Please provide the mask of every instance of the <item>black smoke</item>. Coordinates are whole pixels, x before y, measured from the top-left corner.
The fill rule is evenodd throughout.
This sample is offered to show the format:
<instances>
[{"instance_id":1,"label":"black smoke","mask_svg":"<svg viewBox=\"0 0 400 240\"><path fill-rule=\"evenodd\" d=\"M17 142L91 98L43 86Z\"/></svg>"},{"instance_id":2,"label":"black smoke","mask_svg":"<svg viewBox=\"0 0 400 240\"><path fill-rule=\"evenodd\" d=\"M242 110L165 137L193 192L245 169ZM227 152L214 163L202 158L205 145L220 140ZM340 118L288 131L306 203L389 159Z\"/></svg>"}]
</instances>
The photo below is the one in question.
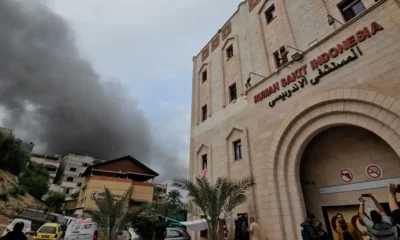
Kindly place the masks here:
<instances>
[{"instance_id":1,"label":"black smoke","mask_svg":"<svg viewBox=\"0 0 400 240\"><path fill-rule=\"evenodd\" d=\"M0 0L0 105L6 109L5 127L14 127L32 139L28 140L43 144L48 152L61 154L76 153L107 160L112 152L112 157L116 157L129 154L148 164L151 155L161 155L173 161L173 157L169 156L165 150L156 146L145 118L138 109L136 101L130 97L121 85L117 82L104 81L95 71L90 63L81 56L77 47L74 35L64 20L44 5L33 1Z\"/></svg>"}]
</instances>

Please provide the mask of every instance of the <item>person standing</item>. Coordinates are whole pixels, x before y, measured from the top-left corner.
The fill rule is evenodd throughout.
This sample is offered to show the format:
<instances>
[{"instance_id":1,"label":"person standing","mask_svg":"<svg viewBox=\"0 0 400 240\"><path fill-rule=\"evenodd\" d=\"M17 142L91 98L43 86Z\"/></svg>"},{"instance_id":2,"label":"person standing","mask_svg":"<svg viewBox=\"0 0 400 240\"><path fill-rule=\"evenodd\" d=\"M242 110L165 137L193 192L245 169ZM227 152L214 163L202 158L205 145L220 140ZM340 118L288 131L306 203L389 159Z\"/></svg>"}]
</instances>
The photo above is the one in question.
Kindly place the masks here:
<instances>
[{"instance_id":1,"label":"person standing","mask_svg":"<svg viewBox=\"0 0 400 240\"><path fill-rule=\"evenodd\" d=\"M400 209L398 204L396 195L398 187L397 186L399 185L393 184L389 184L389 192L388 190L389 195L388 198L389 206L391 213L392 214L390 214L392 218L393 224L398 230L400 233Z\"/></svg>"},{"instance_id":2,"label":"person standing","mask_svg":"<svg viewBox=\"0 0 400 240\"><path fill-rule=\"evenodd\" d=\"M322 240L328 239L328 234L322 227L322 222L318 220L316 221L315 222L315 231L316 233L320 238Z\"/></svg>"},{"instance_id":3,"label":"person standing","mask_svg":"<svg viewBox=\"0 0 400 240\"><path fill-rule=\"evenodd\" d=\"M313 225L315 218L315 217L313 214L309 213L307 213L307 217L305 221L300 225L301 227L301 231L302 239L305 240L310 240L323 239L322 237L318 236Z\"/></svg>"},{"instance_id":4,"label":"person standing","mask_svg":"<svg viewBox=\"0 0 400 240\"><path fill-rule=\"evenodd\" d=\"M346 223L346 222L342 214L340 213L339 212L336 216L336 217L338 221L339 225L336 229L336 231L338 235L338 240L363 240L362 234L350 223Z\"/></svg>"},{"instance_id":5,"label":"person standing","mask_svg":"<svg viewBox=\"0 0 400 240\"><path fill-rule=\"evenodd\" d=\"M365 213L365 199L362 197L359 198L360 204L359 211L359 215L365 224L371 236L372 240L397 240L397 232L395 226L394 228L390 219L381 205L371 193L369 196L374 203L379 212L375 210L371 210L370 215L371 219L368 218Z\"/></svg>"},{"instance_id":6,"label":"person standing","mask_svg":"<svg viewBox=\"0 0 400 240\"><path fill-rule=\"evenodd\" d=\"M14 231L9 232L4 236L0 238L2 240L27 240L27 238L23 232L24 224L23 222L18 222L14 225L13 230Z\"/></svg>"},{"instance_id":7,"label":"person standing","mask_svg":"<svg viewBox=\"0 0 400 240\"><path fill-rule=\"evenodd\" d=\"M166 237L166 233L167 227L163 220L164 220L163 217L159 216L159 220L155 227L154 231L154 235L153 239L158 240L164 240Z\"/></svg>"},{"instance_id":8,"label":"person standing","mask_svg":"<svg viewBox=\"0 0 400 240\"><path fill-rule=\"evenodd\" d=\"M239 222L240 221L236 219L234 222L235 226L235 240L242 240L241 227Z\"/></svg>"},{"instance_id":9,"label":"person standing","mask_svg":"<svg viewBox=\"0 0 400 240\"><path fill-rule=\"evenodd\" d=\"M250 221L250 232L251 240L258 240L262 239L260 237L260 229L259 224L256 223L253 216L252 218L251 216Z\"/></svg>"}]
</instances>

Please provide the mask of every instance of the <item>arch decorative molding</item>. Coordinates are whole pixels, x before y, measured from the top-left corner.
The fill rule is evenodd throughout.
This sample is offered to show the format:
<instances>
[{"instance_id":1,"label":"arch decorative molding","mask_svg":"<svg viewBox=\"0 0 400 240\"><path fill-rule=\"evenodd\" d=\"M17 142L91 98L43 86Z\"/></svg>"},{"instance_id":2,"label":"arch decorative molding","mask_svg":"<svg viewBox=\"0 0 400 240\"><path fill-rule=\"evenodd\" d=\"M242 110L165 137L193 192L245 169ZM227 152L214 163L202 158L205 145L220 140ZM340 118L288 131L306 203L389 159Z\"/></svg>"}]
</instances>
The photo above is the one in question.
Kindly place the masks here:
<instances>
[{"instance_id":1,"label":"arch decorative molding","mask_svg":"<svg viewBox=\"0 0 400 240\"><path fill-rule=\"evenodd\" d=\"M207 147L205 148L210 149L211 148L209 144L205 143L201 143L196 149L197 149L196 152L196 154L200 154L199 153L202 149L203 147Z\"/></svg>"},{"instance_id":2,"label":"arch decorative molding","mask_svg":"<svg viewBox=\"0 0 400 240\"><path fill-rule=\"evenodd\" d=\"M388 143L399 156L400 154L400 120L399 116L400 106L400 100L377 92L361 89L336 89L306 99L282 121L274 136L268 156L272 156L267 163L268 186L270 186L268 199L271 213L280 217L273 218L274 232L274 239L301 239L299 225L303 221L306 211L300 183L300 160L305 148L315 135L333 126L348 125L357 126L371 131Z\"/></svg>"},{"instance_id":3,"label":"arch decorative molding","mask_svg":"<svg viewBox=\"0 0 400 240\"><path fill-rule=\"evenodd\" d=\"M221 51L224 51L228 44L229 43L235 40L236 38L236 36L232 36L234 37L227 38L221 48Z\"/></svg>"},{"instance_id":4,"label":"arch decorative molding","mask_svg":"<svg viewBox=\"0 0 400 240\"><path fill-rule=\"evenodd\" d=\"M199 73L199 74L203 72L204 69L208 67L209 64L207 63L203 63L198 73Z\"/></svg>"},{"instance_id":5,"label":"arch decorative molding","mask_svg":"<svg viewBox=\"0 0 400 240\"><path fill-rule=\"evenodd\" d=\"M232 134L235 130L241 132L243 135L244 131L244 128L237 126L235 126L230 129L232 130L228 130L230 131L225 134L225 137L226 135L225 139L228 139Z\"/></svg>"}]
</instances>

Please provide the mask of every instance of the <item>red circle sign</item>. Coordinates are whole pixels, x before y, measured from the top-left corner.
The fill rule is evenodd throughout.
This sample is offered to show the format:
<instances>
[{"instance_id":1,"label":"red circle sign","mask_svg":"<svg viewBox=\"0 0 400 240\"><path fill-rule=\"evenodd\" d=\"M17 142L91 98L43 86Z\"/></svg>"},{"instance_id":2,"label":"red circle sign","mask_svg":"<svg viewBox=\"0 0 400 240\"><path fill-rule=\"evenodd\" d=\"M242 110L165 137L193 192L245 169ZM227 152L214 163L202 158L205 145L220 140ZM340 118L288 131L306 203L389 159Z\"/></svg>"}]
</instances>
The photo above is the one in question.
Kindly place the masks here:
<instances>
[{"instance_id":1,"label":"red circle sign","mask_svg":"<svg viewBox=\"0 0 400 240\"><path fill-rule=\"evenodd\" d=\"M380 178L382 175L382 171L380 167L374 164L373 164L366 166L366 173L369 178L376 179Z\"/></svg>"},{"instance_id":2,"label":"red circle sign","mask_svg":"<svg viewBox=\"0 0 400 240\"><path fill-rule=\"evenodd\" d=\"M342 169L340 172L340 176L341 180L347 183L352 182L353 178L353 176L352 172L347 169Z\"/></svg>"}]
</instances>

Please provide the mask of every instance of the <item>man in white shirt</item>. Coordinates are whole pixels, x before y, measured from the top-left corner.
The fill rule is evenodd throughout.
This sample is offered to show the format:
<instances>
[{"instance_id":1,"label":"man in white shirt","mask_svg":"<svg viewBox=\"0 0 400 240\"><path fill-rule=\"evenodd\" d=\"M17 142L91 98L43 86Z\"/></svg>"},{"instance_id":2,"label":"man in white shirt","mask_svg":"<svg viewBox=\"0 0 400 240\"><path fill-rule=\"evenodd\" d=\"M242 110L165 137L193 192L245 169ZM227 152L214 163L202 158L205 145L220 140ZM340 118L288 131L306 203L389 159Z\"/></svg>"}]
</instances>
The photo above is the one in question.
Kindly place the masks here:
<instances>
[{"instance_id":1,"label":"man in white shirt","mask_svg":"<svg viewBox=\"0 0 400 240\"><path fill-rule=\"evenodd\" d=\"M258 240L262 239L260 237L260 229L259 225L255 222L253 217L251 217L250 220L250 230L251 240Z\"/></svg>"}]
</instances>

